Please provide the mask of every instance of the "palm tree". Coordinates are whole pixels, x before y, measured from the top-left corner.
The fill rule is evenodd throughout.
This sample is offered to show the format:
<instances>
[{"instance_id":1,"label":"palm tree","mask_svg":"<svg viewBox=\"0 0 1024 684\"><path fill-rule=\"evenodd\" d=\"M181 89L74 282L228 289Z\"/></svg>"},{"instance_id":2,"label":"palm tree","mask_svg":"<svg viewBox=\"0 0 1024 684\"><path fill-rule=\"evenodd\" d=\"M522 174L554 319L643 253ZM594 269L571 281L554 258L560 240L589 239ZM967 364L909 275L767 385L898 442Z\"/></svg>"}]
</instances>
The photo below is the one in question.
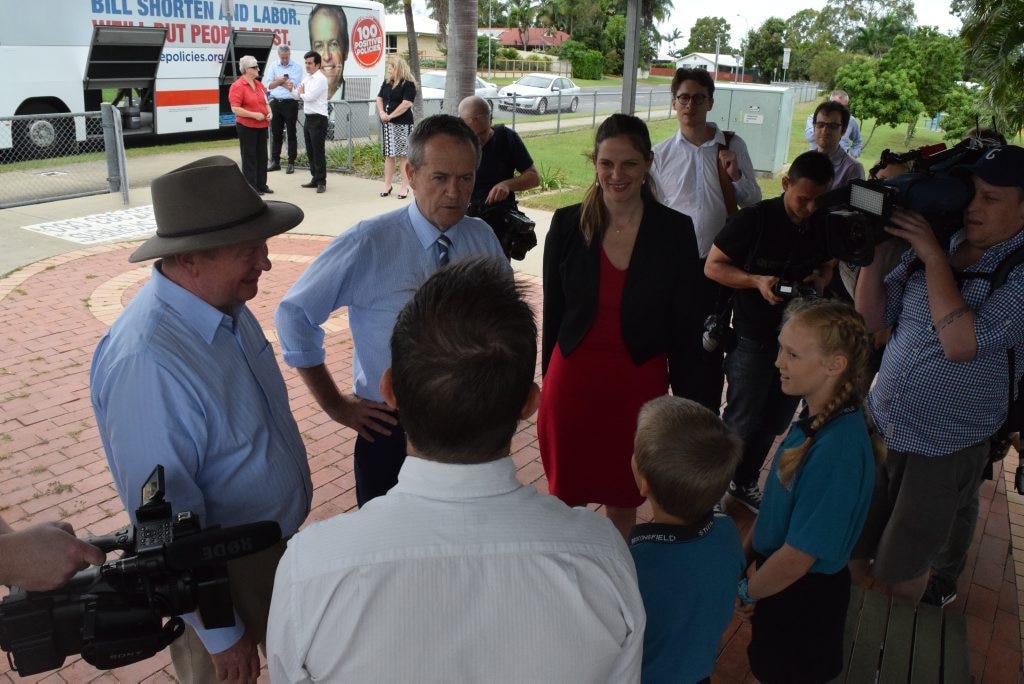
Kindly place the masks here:
<instances>
[{"instance_id":1,"label":"palm tree","mask_svg":"<svg viewBox=\"0 0 1024 684\"><path fill-rule=\"evenodd\" d=\"M538 10L538 6L534 4L532 0L512 0L508 4L508 10L509 20L518 30L520 40L523 46L523 50L526 51L528 47L528 30L533 26Z\"/></svg>"},{"instance_id":2,"label":"palm tree","mask_svg":"<svg viewBox=\"0 0 1024 684\"><path fill-rule=\"evenodd\" d=\"M961 35L967 44L967 58L979 78L986 83L987 93L993 109L1007 132L1015 136L1024 125L1024 101L1020 98L1024 89L1024 4L1017 0L975 0L970 7L966 2L961 4L963 26Z\"/></svg>"},{"instance_id":3,"label":"palm tree","mask_svg":"<svg viewBox=\"0 0 1024 684\"><path fill-rule=\"evenodd\" d=\"M449 9L448 66L443 108L446 113L456 114L458 105L462 98L473 94L477 67L477 52L478 44L477 37L478 7L477 0L446 0Z\"/></svg>"}]
</instances>

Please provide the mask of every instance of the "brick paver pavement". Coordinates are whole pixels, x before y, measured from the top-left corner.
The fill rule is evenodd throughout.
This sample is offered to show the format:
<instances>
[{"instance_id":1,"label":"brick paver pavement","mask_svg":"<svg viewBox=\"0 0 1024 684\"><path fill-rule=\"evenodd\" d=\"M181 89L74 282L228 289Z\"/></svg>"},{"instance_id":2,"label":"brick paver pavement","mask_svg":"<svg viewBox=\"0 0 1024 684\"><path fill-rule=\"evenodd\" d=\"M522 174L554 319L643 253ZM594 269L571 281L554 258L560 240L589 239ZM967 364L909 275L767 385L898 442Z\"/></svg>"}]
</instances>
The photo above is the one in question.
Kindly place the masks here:
<instances>
[{"instance_id":1,"label":"brick paver pavement","mask_svg":"<svg viewBox=\"0 0 1024 684\"><path fill-rule=\"evenodd\" d=\"M134 244L119 244L82 250L39 261L0 280L0 495L0 512L16 529L35 522L59 519L69 521L80 534L105 534L129 522L110 478L90 406L88 384L91 355L101 335L147 278L151 264L131 265L126 260ZM1004 481L983 490L983 518L955 609L966 610L969 622L973 673L980 682L1015 682L1020 665L1020 638L1014 565L1010 553L1009 524ZM354 432L333 423L320 411L295 373L282 365L294 413L307 448L315 488L311 522L353 509L355 501L351 448ZM273 341L272 311L285 292L330 238L285 234L269 241L274 268L261 279L261 292L250 306ZM0 683L18 681L73 682L155 682L174 681L166 651L151 659L109 672L99 672L74 656L59 671L21 680L9 669L6 658L0 658ZM717 683L751 681L745 653L750 628L734 620L723 639L723 651L714 679ZM513 455L521 481L546 490L533 421L525 421L512 441ZM351 341L343 311L329 321L327 362L339 383L350 379ZM537 277L520 274L517 278L529 286L531 303L540 312L540 283Z\"/></svg>"}]
</instances>

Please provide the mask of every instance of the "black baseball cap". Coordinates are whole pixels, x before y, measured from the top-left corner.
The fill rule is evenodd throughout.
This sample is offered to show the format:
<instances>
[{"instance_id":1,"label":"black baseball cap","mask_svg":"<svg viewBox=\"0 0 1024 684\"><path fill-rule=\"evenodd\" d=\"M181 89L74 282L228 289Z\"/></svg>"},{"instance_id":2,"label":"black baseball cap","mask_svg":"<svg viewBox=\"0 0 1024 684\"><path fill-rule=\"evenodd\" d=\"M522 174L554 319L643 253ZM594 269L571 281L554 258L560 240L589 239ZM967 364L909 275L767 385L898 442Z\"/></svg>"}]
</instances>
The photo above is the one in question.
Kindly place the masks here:
<instances>
[{"instance_id":1,"label":"black baseball cap","mask_svg":"<svg viewBox=\"0 0 1024 684\"><path fill-rule=\"evenodd\" d=\"M978 161L964 169L986 182L997 187L1019 187L1024 188L1024 148L1013 145L1004 145L987 150Z\"/></svg>"}]
</instances>

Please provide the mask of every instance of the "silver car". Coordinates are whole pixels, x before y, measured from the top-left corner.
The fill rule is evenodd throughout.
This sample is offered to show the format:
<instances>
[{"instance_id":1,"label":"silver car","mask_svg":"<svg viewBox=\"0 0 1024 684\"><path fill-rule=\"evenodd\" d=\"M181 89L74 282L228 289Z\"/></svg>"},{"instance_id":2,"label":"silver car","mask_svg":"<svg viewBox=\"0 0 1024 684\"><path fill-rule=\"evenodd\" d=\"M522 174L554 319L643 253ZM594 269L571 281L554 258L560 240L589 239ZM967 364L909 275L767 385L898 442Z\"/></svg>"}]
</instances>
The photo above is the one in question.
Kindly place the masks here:
<instances>
[{"instance_id":1,"label":"silver car","mask_svg":"<svg viewBox=\"0 0 1024 684\"><path fill-rule=\"evenodd\" d=\"M421 73L421 79L419 85L423 100L442 100L444 96L447 72L429 71ZM498 89L496 84L485 82L478 75L475 79L475 95L492 101L498 97Z\"/></svg>"},{"instance_id":2,"label":"silver car","mask_svg":"<svg viewBox=\"0 0 1024 684\"><path fill-rule=\"evenodd\" d=\"M543 114L554 109L567 110L574 113L578 108L581 89L568 78L556 75L544 74L529 74L499 91L499 108L503 110L516 109L531 111L537 114Z\"/></svg>"}]
</instances>

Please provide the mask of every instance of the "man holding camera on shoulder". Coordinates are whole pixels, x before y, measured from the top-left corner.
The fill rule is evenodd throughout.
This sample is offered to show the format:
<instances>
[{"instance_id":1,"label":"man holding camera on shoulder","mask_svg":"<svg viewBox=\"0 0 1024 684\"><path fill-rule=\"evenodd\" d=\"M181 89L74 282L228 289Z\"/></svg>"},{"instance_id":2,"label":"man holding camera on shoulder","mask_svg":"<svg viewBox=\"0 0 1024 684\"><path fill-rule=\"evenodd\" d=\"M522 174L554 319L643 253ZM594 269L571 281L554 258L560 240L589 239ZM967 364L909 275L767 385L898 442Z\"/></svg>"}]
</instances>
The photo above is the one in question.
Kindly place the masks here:
<instances>
[{"instance_id":1,"label":"man holding camera on shoulder","mask_svg":"<svg viewBox=\"0 0 1024 684\"><path fill-rule=\"evenodd\" d=\"M1017 386L1024 364L1018 363L1011 379L1008 350L1018 354L1024 342L1024 317L1020 316L1024 292L1024 265L1011 270L1002 286L992 290L990 278L1002 261L1024 245L1024 147L1002 146L989 150L974 165L958 170L971 173L975 195L964 211L963 228L942 245L925 217L907 210L895 213L885 231L910 243L899 264L887 276L881 266L894 240L881 245L872 264L861 269L854 299L870 330L895 325L868 401L869 412L888 449L888 457L877 469L872 504L851 565L855 578L866 574L870 558L875 560L869 572L899 597L919 602L928 584L930 569L954 530L958 512L972 504L989 458L989 438L1001 427L1007 416L1008 381Z\"/></svg>"},{"instance_id":2,"label":"man holding camera on shoulder","mask_svg":"<svg viewBox=\"0 0 1024 684\"><path fill-rule=\"evenodd\" d=\"M493 127L491 105L479 96L469 96L460 101L457 114L478 136L481 146L481 157L467 215L481 218L492 227L507 257L522 259L526 252L537 244L531 222L519 212L514 193L540 186L540 176L524 143L515 131L504 126ZM528 231L533 240L521 234ZM512 222L508 216L514 211Z\"/></svg>"},{"instance_id":3,"label":"man holding camera on shoulder","mask_svg":"<svg viewBox=\"0 0 1024 684\"><path fill-rule=\"evenodd\" d=\"M788 427L800 398L783 395L776 363L778 331L786 304L795 296L819 295L831 278L833 263L825 249L824 236L810 229L806 220L815 212L815 199L828 190L834 173L827 155L807 151L796 158L782 180L783 195L760 202L733 215L713 242L705 267L706 277L734 290L733 317L737 338L735 348L729 351L724 365L727 382L727 403L722 417L729 429L741 437L744 443L743 458L729 487L729 495L756 514L762 497L758 483L759 471L775 437ZM728 325L728 320L720 320L719 325Z\"/></svg>"}]
</instances>

